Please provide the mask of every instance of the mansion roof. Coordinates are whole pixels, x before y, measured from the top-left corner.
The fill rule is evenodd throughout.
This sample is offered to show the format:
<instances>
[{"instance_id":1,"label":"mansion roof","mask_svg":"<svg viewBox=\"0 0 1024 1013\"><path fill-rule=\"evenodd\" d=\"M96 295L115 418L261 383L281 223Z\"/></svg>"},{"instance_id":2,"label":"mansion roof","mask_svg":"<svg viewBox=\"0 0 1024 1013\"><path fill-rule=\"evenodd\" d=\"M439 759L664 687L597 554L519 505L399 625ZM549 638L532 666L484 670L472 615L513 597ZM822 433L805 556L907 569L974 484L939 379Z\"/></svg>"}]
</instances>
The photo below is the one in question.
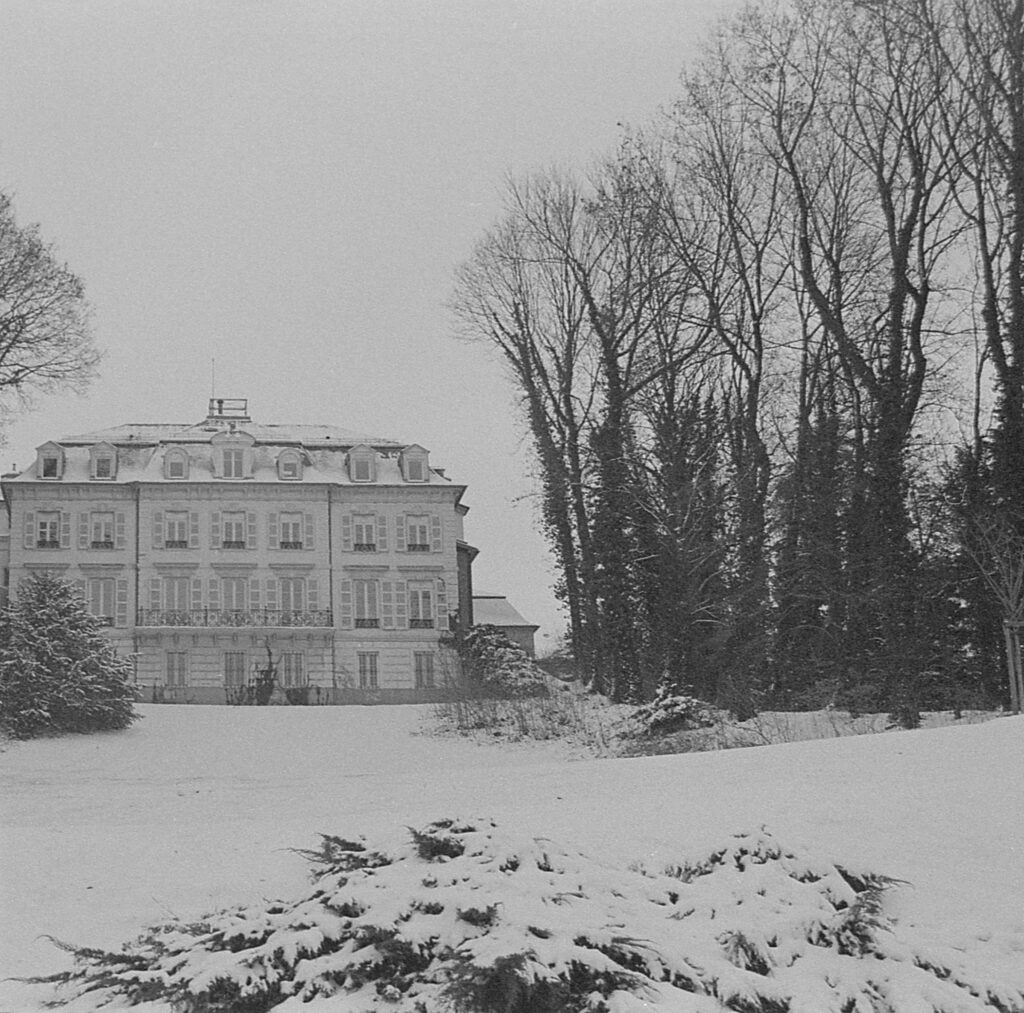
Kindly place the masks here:
<instances>
[{"instance_id":1,"label":"mansion roof","mask_svg":"<svg viewBox=\"0 0 1024 1013\"><path fill-rule=\"evenodd\" d=\"M67 436L39 446L37 462L15 475L4 475L4 483L70 482L124 484L128 483L237 482L258 483L400 485L453 485L441 469L430 468L425 448L330 425L268 424L253 422L247 412L247 402L241 401L211 400L210 415L198 423L130 423L83 434ZM240 455L228 468L224 454L230 452ZM101 470L96 467L99 457L109 458ZM357 470L352 463L363 462Z\"/></svg>"}]
</instances>

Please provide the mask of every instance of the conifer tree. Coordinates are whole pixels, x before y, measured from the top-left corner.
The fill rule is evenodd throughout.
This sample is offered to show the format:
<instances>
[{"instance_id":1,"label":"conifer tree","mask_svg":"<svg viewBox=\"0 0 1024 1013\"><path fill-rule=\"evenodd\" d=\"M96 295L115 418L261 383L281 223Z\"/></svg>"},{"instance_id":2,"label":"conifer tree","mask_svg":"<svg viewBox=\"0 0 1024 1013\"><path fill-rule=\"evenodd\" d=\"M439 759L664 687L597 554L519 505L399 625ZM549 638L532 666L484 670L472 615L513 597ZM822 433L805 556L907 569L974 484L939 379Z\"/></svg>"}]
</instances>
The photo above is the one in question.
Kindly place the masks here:
<instances>
[{"instance_id":1,"label":"conifer tree","mask_svg":"<svg viewBox=\"0 0 1024 1013\"><path fill-rule=\"evenodd\" d=\"M137 716L133 706L135 696L131 661L120 656L101 632L99 620L88 612L85 603L72 585L45 574L31 577L19 585L17 600L6 606L0 615L0 726L17 739L64 732L88 732L126 728Z\"/></svg>"}]
</instances>

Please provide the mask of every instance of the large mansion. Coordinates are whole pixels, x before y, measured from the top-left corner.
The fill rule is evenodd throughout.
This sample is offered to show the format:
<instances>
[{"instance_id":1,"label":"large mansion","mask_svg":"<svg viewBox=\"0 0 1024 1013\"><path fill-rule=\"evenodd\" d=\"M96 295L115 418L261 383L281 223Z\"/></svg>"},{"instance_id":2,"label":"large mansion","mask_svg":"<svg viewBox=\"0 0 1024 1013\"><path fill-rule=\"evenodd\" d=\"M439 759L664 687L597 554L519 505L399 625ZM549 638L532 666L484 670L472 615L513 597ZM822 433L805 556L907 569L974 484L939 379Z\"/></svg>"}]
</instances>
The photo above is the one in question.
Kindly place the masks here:
<instances>
[{"instance_id":1,"label":"large mansion","mask_svg":"<svg viewBox=\"0 0 1024 1013\"><path fill-rule=\"evenodd\" d=\"M453 672L449 644L458 625L472 623L470 565L476 550L463 541L464 487L451 482L423 448L325 426L253 424L244 399L212 399L205 419L193 425L131 424L42 444L31 467L1 480L11 531L8 569L11 594L25 576L45 571L75 583L119 650L134 657L142 698L222 703L271 662L283 689L305 687L321 701L425 698Z\"/></svg>"}]
</instances>

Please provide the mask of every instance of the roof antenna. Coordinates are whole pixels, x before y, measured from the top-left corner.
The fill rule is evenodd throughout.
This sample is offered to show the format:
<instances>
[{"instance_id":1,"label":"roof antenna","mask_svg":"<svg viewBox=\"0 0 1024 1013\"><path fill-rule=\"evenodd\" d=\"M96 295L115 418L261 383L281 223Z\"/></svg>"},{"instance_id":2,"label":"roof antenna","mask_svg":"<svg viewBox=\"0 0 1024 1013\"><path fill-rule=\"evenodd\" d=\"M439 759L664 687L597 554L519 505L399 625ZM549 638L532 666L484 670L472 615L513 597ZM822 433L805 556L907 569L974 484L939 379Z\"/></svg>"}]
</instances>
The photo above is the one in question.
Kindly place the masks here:
<instances>
[{"instance_id":1,"label":"roof antenna","mask_svg":"<svg viewBox=\"0 0 1024 1013\"><path fill-rule=\"evenodd\" d=\"M211 356L211 399L215 398L215 358Z\"/></svg>"}]
</instances>

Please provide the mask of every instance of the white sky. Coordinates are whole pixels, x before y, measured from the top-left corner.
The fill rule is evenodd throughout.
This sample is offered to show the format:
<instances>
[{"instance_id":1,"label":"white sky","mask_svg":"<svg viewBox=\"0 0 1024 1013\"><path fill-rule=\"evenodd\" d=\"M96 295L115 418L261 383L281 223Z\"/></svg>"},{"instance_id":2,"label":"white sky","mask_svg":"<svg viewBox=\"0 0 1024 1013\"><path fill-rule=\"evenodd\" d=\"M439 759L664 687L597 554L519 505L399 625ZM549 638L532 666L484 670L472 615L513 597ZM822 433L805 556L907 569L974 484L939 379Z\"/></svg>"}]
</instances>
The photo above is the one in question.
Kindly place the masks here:
<instances>
[{"instance_id":1,"label":"white sky","mask_svg":"<svg viewBox=\"0 0 1024 1013\"><path fill-rule=\"evenodd\" d=\"M726 0L406 0L88 0L4 0L0 5L0 188L12 194L20 222L36 222L87 286L98 343L107 352L100 378L85 397L50 397L7 431L0 467L25 466L46 439L127 422L191 422L205 413L215 356L218 396L248 398L256 421L332 424L423 445L456 482L467 484L467 539L482 549L473 575L477 592L505 593L527 618L542 625L541 651L552 646L563 625L553 594L550 558L537 528L529 459L510 386L491 352L455 342L446 303L455 268L499 212L505 175L552 164L581 167L616 144L620 122L639 123L673 98L679 71Z\"/></svg>"}]
</instances>

